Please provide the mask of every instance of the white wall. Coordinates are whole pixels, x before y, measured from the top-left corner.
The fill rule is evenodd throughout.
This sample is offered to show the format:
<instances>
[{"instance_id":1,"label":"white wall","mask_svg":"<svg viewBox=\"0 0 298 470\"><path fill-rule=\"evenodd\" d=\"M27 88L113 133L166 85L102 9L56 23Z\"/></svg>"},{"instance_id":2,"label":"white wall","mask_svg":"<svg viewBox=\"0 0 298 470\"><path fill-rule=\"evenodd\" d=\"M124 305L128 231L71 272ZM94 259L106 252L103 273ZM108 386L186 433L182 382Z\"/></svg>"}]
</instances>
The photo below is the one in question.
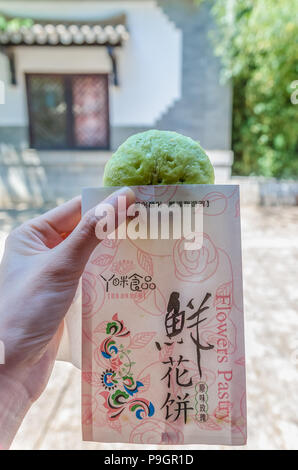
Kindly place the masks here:
<instances>
[{"instance_id":1,"label":"white wall","mask_svg":"<svg viewBox=\"0 0 298 470\"><path fill-rule=\"evenodd\" d=\"M8 64L8 60L4 55L0 53L0 80L2 81L4 88L4 93L5 103L0 105L0 126L23 126L26 122L26 113L24 107L25 98L24 95L23 88L21 85L17 87L9 85Z\"/></svg>"},{"instance_id":2,"label":"white wall","mask_svg":"<svg viewBox=\"0 0 298 470\"><path fill-rule=\"evenodd\" d=\"M182 54L182 33L168 19L154 1L142 2L121 2L117 1L101 2L36 2L32 1L24 2L16 1L12 2L0 0L0 11L12 15L24 15L30 17L90 20L122 12L126 12L130 38L118 52L120 88L110 87L111 124L115 126L153 126L155 122L181 94ZM18 79L18 87L13 87L8 83L7 60L0 53L0 80L6 81L6 103L0 106L0 126L17 126L26 125L27 119L25 92L23 77L24 72L109 72L111 65L105 48L86 47L82 48L16 47L16 67Z\"/></svg>"}]
</instances>

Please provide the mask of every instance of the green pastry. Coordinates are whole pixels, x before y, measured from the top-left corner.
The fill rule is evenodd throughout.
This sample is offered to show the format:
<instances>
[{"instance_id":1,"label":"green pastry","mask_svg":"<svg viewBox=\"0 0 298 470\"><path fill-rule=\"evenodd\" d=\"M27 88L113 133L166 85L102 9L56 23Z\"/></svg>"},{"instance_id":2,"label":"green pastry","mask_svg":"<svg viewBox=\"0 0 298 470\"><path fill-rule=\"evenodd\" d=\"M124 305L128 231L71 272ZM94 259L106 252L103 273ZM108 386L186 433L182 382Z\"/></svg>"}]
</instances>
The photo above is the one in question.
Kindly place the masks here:
<instances>
[{"instance_id":1,"label":"green pastry","mask_svg":"<svg viewBox=\"0 0 298 470\"><path fill-rule=\"evenodd\" d=\"M206 153L198 143L190 138L177 133L168 131L151 130L133 135L126 140L112 156L105 166L103 181L104 186L121 186L186 184L214 184L214 169Z\"/></svg>"}]
</instances>

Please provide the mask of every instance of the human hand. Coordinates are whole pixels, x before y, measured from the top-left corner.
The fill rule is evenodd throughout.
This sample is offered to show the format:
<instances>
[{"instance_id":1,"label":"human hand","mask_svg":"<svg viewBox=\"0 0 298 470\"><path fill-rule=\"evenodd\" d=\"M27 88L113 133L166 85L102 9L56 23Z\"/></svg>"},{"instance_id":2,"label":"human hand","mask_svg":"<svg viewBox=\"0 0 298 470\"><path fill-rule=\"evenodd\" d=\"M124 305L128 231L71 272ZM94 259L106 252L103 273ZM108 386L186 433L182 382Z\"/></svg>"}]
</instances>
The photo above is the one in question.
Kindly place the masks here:
<instances>
[{"instance_id":1,"label":"human hand","mask_svg":"<svg viewBox=\"0 0 298 470\"><path fill-rule=\"evenodd\" d=\"M0 402L6 403L4 411L11 406L11 398L17 399L22 409L16 412L18 414L25 413L32 402L39 397L47 383L54 363L63 329L63 319L73 300L79 281L89 257L99 241L95 234L95 226L99 219L95 216L95 208L91 210L81 220L81 201L79 197L25 223L16 229L8 236L0 269L0 338L5 346L5 365L0 365ZM117 196L126 196L127 207L134 202L135 197L133 191L128 188L122 188L104 201L113 205L117 209ZM0 405L0 430L3 431L3 422L1 426L1 403Z\"/></svg>"}]
</instances>

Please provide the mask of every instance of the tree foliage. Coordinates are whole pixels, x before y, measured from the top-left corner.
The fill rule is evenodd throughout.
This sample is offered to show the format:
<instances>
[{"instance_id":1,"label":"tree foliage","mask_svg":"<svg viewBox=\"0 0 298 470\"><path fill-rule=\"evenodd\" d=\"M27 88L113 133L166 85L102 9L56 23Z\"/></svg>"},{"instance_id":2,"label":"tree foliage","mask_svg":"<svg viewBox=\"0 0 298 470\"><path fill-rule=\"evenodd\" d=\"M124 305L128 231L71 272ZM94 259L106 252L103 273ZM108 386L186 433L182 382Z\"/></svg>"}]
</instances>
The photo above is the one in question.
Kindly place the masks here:
<instances>
[{"instance_id":1,"label":"tree foliage","mask_svg":"<svg viewBox=\"0 0 298 470\"><path fill-rule=\"evenodd\" d=\"M216 53L222 58L225 79L232 79L234 88L233 121L233 148L235 152L234 172L245 175L254 174L279 177L294 177L298 175L298 129L297 122L298 106L290 102L293 92L292 83L298 79L298 15L297 0L215 0L213 9L218 25L216 36Z\"/></svg>"},{"instance_id":2,"label":"tree foliage","mask_svg":"<svg viewBox=\"0 0 298 470\"><path fill-rule=\"evenodd\" d=\"M14 31L16 31L22 27L30 27L34 23L32 19L26 18L8 18L3 15L0 12L0 32L3 31L9 30Z\"/></svg>"}]
</instances>

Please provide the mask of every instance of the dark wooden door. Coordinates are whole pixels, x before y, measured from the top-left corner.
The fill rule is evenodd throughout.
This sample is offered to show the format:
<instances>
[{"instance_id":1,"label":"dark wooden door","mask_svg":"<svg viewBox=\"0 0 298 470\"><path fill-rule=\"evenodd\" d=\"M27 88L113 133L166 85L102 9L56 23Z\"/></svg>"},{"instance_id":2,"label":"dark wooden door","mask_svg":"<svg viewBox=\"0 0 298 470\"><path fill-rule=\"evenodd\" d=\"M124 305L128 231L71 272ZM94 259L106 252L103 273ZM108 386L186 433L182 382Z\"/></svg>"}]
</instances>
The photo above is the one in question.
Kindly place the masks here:
<instances>
[{"instance_id":1,"label":"dark wooden door","mask_svg":"<svg viewBox=\"0 0 298 470\"><path fill-rule=\"evenodd\" d=\"M108 88L108 78L106 74L77 75L67 74L63 75L49 74L27 74L26 78L28 105L30 142L31 147L39 149L109 149L109 111Z\"/></svg>"}]
</instances>

